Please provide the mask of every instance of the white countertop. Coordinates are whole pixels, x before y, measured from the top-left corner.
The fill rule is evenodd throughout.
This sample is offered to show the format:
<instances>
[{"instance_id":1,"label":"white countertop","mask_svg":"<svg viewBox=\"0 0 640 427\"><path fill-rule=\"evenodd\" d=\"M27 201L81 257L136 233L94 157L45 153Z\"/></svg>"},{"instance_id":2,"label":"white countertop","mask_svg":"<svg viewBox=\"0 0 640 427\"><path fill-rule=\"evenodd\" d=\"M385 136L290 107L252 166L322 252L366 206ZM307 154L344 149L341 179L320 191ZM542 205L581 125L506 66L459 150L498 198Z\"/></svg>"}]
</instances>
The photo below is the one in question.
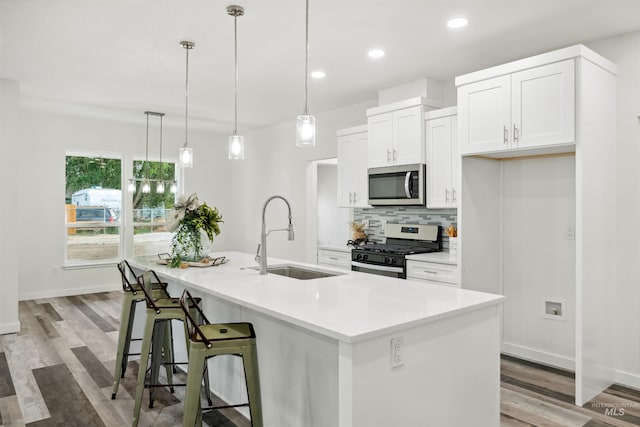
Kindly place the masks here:
<instances>
[{"instance_id":1,"label":"white countertop","mask_svg":"<svg viewBox=\"0 0 640 427\"><path fill-rule=\"evenodd\" d=\"M466 290L437 284L399 279L359 272L346 272L341 270L271 258L268 265L293 264L327 271L333 271L342 275L312 280L300 280L272 274L260 276L257 270L248 268L257 266L253 254L234 252L212 254L216 256L225 255L230 262L214 267L200 268L172 269L156 263L157 257L139 257L128 260L137 269L154 269L160 276L185 287L193 289L201 296L208 294L240 305L323 335L349 343L360 341L431 322L500 303L504 300L503 296Z\"/></svg>"},{"instance_id":2,"label":"white countertop","mask_svg":"<svg viewBox=\"0 0 640 427\"><path fill-rule=\"evenodd\" d=\"M449 252L434 252L430 253L426 253L407 255L406 258L407 260L411 260L431 262L443 264L457 265L457 259L451 259Z\"/></svg>"}]
</instances>

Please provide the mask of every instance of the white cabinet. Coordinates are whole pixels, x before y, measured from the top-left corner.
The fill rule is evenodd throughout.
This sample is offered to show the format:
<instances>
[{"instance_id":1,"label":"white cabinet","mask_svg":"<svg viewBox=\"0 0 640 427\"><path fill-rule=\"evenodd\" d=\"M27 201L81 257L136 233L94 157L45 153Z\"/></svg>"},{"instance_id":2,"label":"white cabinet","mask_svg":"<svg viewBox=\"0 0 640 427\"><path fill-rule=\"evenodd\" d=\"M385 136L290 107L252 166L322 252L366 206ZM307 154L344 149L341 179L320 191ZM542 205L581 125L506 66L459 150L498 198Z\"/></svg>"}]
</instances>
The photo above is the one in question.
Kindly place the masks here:
<instances>
[{"instance_id":1,"label":"white cabinet","mask_svg":"<svg viewBox=\"0 0 640 427\"><path fill-rule=\"evenodd\" d=\"M366 125L341 130L337 132L337 147L338 161L337 172L338 194L338 207L369 207L368 202L367 152L367 146L368 142Z\"/></svg>"},{"instance_id":2,"label":"white cabinet","mask_svg":"<svg viewBox=\"0 0 640 427\"><path fill-rule=\"evenodd\" d=\"M458 151L457 128L456 107L443 109L425 113L427 192L427 208L457 208L457 202L459 187L459 180L458 173L460 160Z\"/></svg>"},{"instance_id":3,"label":"white cabinet","mask_svg":"<svg viewBox=\"0 0 640 427\"><path fill-rule=\"evenodd\" d=\"M379 107L367 110L369 139L368 152L368 168L375 167L424 163L423 143L424 139L424 122L423 118L424 108L423 104L414 105L419 98L387 106Z\"/></svg>"},{"instance_id":4,"label":"white cabinet","mask_svg":"<svg viewBox=\"0 0 640 427\"><path fill-rule=\"evenodd\" d=\"M461 151L462 155L512 151L523 151L537 148L571 144L575 143L575 64L573 58L562 61L540 66L460 85L458 81L458 110Z\"/></svg>"},{"instance_id":5,"label":"white cabinet","mask_svg":"<svg viewBox=\"0 0 640 427\"><path fill-rule=\"evenodd\" d=\"M434 281L449 285L459 287L459 277L458 268L456 264L407 259L406 263L407 275L407 279L429 281Z\"/></svg>"},{"instance_id":6,"label":"white cabinet","mask_svg":"<svg viewBox=\"0 0 640 427\"><path fill-rule=\"evenodd\" d=\"M317 253L317 264L332 267L336 267L348 270L352 269L351 268L351 252L349 251L336 250L323 248L324 249L318 248Z\"/></svg>"}]
</instances>

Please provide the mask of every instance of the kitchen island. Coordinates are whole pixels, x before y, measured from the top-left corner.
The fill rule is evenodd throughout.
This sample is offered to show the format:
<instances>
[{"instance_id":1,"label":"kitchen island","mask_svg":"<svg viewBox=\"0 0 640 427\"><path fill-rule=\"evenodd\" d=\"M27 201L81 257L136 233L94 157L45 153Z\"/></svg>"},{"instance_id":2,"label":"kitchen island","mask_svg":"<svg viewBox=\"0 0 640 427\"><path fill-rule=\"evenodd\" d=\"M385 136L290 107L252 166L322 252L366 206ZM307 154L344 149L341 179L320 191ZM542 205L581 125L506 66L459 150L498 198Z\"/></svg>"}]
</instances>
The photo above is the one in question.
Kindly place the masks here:
<instances>
[{"instance_id":1,"label":"kitchen island","mask_svg":"<svg viewBox=\"0 0 640 427\"><path fill-rule=\"evenodd\" d=\"M499 426L499 381L500 305L505 297L434 284L324 268L339 275L318 279L302 280L271 274L259 276L253 255L237 252L214 254L223 255L230 261L217 267L173 269L157 264L153 257L131 259L130 263L138 271L152 269L169 282L171 293L176 296L185 288L202 297L205 312L212 322L249 321L256 329L265 426L413 427L424 426L452 427L476 425L486 427ZM210 361L211 386L214 392L230 403L244 402L244 387L241 364L236 359L219 357ZM268 266L290 264L317 269L316 266L269 258ZM176 351L181 358L179 345Z\"/></svg>"}]
</instances>

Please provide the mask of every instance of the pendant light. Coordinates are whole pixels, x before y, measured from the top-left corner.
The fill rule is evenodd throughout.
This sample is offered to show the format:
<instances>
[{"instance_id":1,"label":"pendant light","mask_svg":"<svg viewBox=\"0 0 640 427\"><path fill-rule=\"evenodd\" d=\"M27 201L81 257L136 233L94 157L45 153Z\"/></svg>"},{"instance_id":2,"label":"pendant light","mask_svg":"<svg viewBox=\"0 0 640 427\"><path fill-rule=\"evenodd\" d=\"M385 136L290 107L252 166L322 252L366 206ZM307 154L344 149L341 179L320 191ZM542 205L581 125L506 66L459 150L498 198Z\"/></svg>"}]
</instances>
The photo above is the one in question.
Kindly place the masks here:
<instances>
[{"instance_id":1,"label":"pendant light","mask_svg":"<svg viewBox=\"0 0 640 427\"><path fill-rule=\"evenodd\" d=\"M146 119L146 142L145 157L145 161L143 165L143 170L144 180L142 184L141 191L143 193L150 193L150 184L148 178L148 157L149 135L149 115L152 113L149 111L145 111Z\"/></svg>"},{"instance_id":2,"label":"pendant light","mask_svg":"<svg viewBox=\"0 0 640 427\"><path fill-rule=\"evenodd\" d=\"M308 106L308 68L309 46L309 29L309 0L306 0L306 11L305 34L305 102L303 114L297 117L296 130L296 145L299 147L311 147L315 146L315 118L310 114Z\"/></svg>"},{"instance_id":3,"label":"pendant light","mask_svg":"<svg viewBox=\"0 0 640 427\"><path fill-rule=\"evenodd\" d=\"M244 137L238 134L238 126L237 122L238 110L238 67L237 44L237 18L244 15L244 8L236 5L227 6L227 13L234 17L234 49L235 71L235 104L234 127L233 133L228 140L228 158L231 160L244 160Z\"/></svg>"},{"instance_id":4,"label":"pendant light","mask_svg":"<svg viewBox=\"0 0 640 427\"><path fill-rule=\"evenodd\" d=\"M165 185L163 179L163 174L162 151L163 135L162 131L163 125L162 127L164 113L157 113L160 117L160 140L159 161L160 165L159 166L159 175L158 180L156 186L156 193L165 193Z\"/></svg>"},{"instance_id":5,"label":"pendant light","mask_svg":"<svg viewBox=\"0 0 640 427\"><path fill-rule=\"evenodd\" d=\"M190 168L193 166L193 152L192 148L188 146L188 97L189 55L189 51L195 47L195 43L188 41L181 41L180 44L186 51L186 62L185 85L185 138L184 145L180 148L179 159L179 166Z\"/></svg>"}]
</instances>

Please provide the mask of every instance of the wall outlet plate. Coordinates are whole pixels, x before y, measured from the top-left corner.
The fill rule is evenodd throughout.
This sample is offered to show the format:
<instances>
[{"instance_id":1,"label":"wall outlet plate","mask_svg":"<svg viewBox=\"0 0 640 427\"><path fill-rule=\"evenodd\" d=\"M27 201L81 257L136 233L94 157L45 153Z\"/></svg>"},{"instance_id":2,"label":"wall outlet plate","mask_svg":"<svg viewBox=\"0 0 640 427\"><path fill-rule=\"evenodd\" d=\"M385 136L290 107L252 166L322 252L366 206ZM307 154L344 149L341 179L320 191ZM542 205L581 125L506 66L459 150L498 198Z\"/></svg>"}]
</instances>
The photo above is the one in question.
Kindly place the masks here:
<instances>
[{"instance_id":1,"label":"wall outlet plate","mask_svg":"<svg viewBox=\"0 0 640 427\"><path fill-rule=\"evenodd\" d=\"M364 225L364 229L368 229L369 227L369 220L367 219L363 219L362 221L361 219L361 224L363 224Z\"/></svg>"},{"instance_id":2,"label":"wall outlet plate","mask_svg":"<svg viewBox=\"0 0 640 427\"><path fill-rule=\"evenodd\" d=\"M404 342L403 337L398 337L390 339L390 360L391 368L401 367L404 363Z\"/></svg>"}]
</instances>

